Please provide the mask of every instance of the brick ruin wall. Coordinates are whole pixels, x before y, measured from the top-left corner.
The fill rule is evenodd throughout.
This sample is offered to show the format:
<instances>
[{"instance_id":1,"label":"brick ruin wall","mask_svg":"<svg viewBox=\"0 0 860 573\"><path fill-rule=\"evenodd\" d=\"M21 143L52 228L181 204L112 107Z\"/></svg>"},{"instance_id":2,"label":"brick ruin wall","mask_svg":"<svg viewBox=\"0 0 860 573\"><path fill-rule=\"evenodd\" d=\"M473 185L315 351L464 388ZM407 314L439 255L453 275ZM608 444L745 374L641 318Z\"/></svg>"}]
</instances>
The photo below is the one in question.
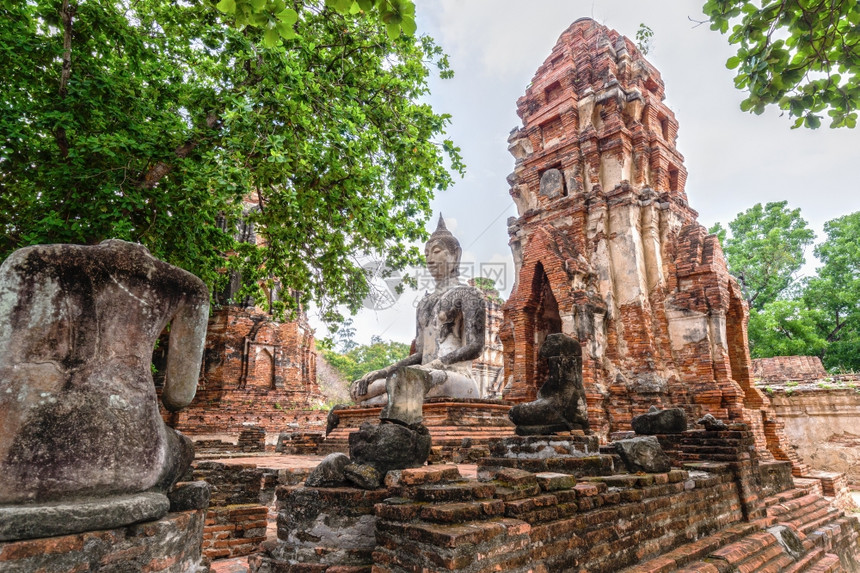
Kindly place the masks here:
<instances>
[{"instance_id":1,"label":"brick ruin wall","mask_svg":"<svg viewBox=\"0 0 860 573\"><path fill-rule=\"evenodd\" d=\"M249 463L226 461L199 461L194 462L190 479L197 481L206 481L211 487L211 497L205 517L202 539L202 554L210 560L239 557L253 553L266 538L270 520L274 521L274 489L279 486L291 486L304 482L310 470L306 468L277 469L262 467Z\"/></svg>"},{"instance_id":2,"label":"brick ruin wall","mask_svg":"<svg viewBox=\"0 0 860 573\"><path fill-rule=\"evenodd\" d=\"M766 397L753 384L746 328L748 312L737 282L730 276L717 237L708 234L687 202L683 157L675 147L679 123L664 102L664 84L658 71L644 59L632 41L589 19L579 20L565 31L517 104L523 125L510 132L509 149L516 159L514 172L507 179L520 216L508 220L510 240L518 278L505 309L500 335L504 346L506 386L503 398L515 401L533 400L545 377L547 367L536 358L541 341L550 333L563 332L578 339L583 346L583 371L591 428L605 439L611 432L629 430L631 418L652 406L683 406L693 419L708 412L721 419L747 422L763 455L794 462L797 474L803 472Z\"/></svg>"},{"instance_id":3,"label":"brick ruin wall","mask_svg":"<svg viewBox=\"0 0 860 573\"><path fill-rule=\"evenodd\" d=\"M206 481L211 487L212 492L203 530L202 553L209 559L231 558L251 554L259 544L265 540L268 520L268 507L261 502L261 491L263 480L263 471L251 464L235 464L229 465L216 462L195 462L193 469L193 479Z\"/></svg>"},{"instance_id":4,"label":"brick ruin wall","mask_svg":"<svg viewBox=\"0 0 860 573\"><path fill-rule=\"evenodd\" d=\"M237 440L243 430L264 429L266 444L274 444L279 434L286 431L324 433L326 412L320 409L322 397L316 378L316 357L312 330L302 315L295 321L278 322L260 309L227 305L213 312L209 322L204 360L196 396L188 407L177 413L162 412L167 424L199 441L209 441L212 448L216 448L219 441L229 450L227 443L237 445ZM162 350L167 348L167 343L159 345Z\"/></svg>"},{"instance_id":5,"label":"brick ruin wall","mask_svg":"<svg viewBox=\"0 0 860 573\"><path fill-rule=\"evenodd\" d=\"M819 357L811 356L782 356L776 357L757 359L752 360L752 370L754 379L759 386L770 384L784 384L788 382L820 382L829 376Z\"/></svg>"},{"instance_id":6,"label":"brick ruin wall","mask_svg":"<svg viewBox=\"0 0 860 573\"><path fill-rule=\"evenodd\" d=\"M785 426L785 433L802 461L819 472L841 472L853 487L860 487L860 375L829 375L817 357L778 357L753 360L756 382L769 397L777 416Z\"/></svg>"}]
</instances>

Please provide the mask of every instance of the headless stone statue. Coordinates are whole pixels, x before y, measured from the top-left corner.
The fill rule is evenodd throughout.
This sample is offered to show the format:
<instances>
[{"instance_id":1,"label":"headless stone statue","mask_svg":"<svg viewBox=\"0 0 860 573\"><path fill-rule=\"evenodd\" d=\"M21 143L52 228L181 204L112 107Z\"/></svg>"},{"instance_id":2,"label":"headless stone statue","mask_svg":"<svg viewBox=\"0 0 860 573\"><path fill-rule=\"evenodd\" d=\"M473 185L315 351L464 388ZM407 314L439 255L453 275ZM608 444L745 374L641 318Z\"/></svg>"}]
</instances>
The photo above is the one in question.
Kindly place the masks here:
<instances>
[{"instance_id":1,"label":"headless stone statue","mask_svg":"<svg viewBox=\"0 0 860 573\"><path fill-rule=\"evenodd\" d=\"M112 239L96 246L52 245L30 247L14 252L0 267L0 509L0 538L33 537L119 525L159 517L167 511L166 493L194 459L190 440L165 425L160 415L150 367L153 344L169 321L171 325L167 371L162 402L172 412L189 404L195 394L204 345L209 303L207 287L194 275L157 260L143 246ZM115 497L116 503L101 503Z\"/></svg>"},{"instance_id":2,"label":"headless stone statue","mask_svg":"<svg viewBox=\"0 0 860 573\"><path fill-rule=\"evenodd\" d=\"M424 397L479 398L479 388L472 375L471 362L480 356L484 348L485 303L480 291L459 281L459 266L461 251L459 243L448 230L441 216L437 228L431 236L425 248L427 266L436 283L436 289L422 299L417 310L416 352L399 362L368 374L353 383L351 393L356 402L362 405L385 405L380 418L412 424L422 421L421 409Z\"/></svg>"},{"instance_id":3,"label":"headless stone statue","mask_svg":"<svg viewBox=\"0 0 860 573\"><path fill-rule=\"evenodd\" d=\"M561 333L548 335L539 352L539 357L548 361L549 376L539 391L536 401L516 405L510 409L509 417L516 425L516 434L521 435L549 434L577 429L586 430L588 426L586 401L582 378L581 349L577 341Z\"/></svg>"}]
</instances>

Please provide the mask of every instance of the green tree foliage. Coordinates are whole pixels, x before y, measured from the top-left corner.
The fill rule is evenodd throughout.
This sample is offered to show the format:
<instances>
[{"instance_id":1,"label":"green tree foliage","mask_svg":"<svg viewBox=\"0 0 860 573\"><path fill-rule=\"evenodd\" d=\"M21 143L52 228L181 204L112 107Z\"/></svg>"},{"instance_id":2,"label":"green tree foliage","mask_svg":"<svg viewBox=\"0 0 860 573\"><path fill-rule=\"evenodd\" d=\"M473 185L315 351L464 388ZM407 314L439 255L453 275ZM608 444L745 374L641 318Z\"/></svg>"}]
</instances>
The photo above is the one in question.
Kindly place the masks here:
<instances>
[{"instance_id":1,"label":"green tree foliage","mask_svg":"<svg viewBox=\"0 0 860 573\"><path fill-rule=\"evenodd\" d=\"M640 23L639 27L635 35L636 45L643 55L647 55L651 49L654 33L652 29L644 23Z\"/></svg>"},{"instance_id":2,"label":"green tree foliage","mask_svg":"<svg viewBox=\"0 0 860 573\"><path fill-rule=\"evenodd\" d=\"M358 344L355 340L356 329L355 329L352 318L347 318L339 328L337 334L339 345L342 353L346 353L352 350L358 346Z\"/></svg>"},{"instance_id":3,"label":"green tree foliage","mask_svg":"<svg viewBox=\"0 0 860 573\"><path fill-rule=\"evenodd\" d=\"M0 168L0 258L25 245L54 242L95 243L109 237L141 242L156 256L198 274L217 292L226 281L227 270L239 271L245 285L240 295L264 300L263 286L277 283L298 293L282 302L277 310L316 300L327 319L337 320L336 304L357 309L369 289L355 253L386 253L388 266L397 269L420 261L420 251L409 244L424 239L432 195L452 183L446 162L462 173L458 149L441 138L449 119L419 101L428 91L429 61L448 74L444 53L427 37L401 35L392 41L383 21L298 3L297 37L271 48L265 47L265 27L224 27L220 13L205 3L144 0L134 2L67 0L0 1ZM239 243L234 236L242 218L255 225L264 244ZM248 213L241 201L253 197L256 207Z\"/></svg>"},{"instance_id":4,"label":"green tree foliage","mask_svg":"<svg viewBox=\"0 0 860 573\"><path fill-rule=\"evenodd\" d=\"M823 355L825 366L856 370L860 370L860 242L860 211L826 222L824 229L828 238L814 250L822 264L815 277L809 280L803 293L803 301L807 306L818 310L816 325L820 336L828 343Z\"/></svg>"},{"instance_id":5,"label":"green tree foliage","mask_svg":"<svg viewBox=\"0 0 860 573\"><path fill-rule=\"evenodd\" d=\"M753 358L800 355L809 356L822 356L828 344L821 336L817 326L821 314L819 310L808 308L803 300L792 300L776 300L768 303L760 310L751 310L748 331L751 354Z\"/></svg>"},{"instance_id":6,"label":"green tree foliage","mask_svg":"<svg viewBox=\"0 0 860 573\"><path fill-rule=\"evenodd\" d=\"M283 0L220 0L215 7L230 18L234 26L239 29L249 26L260 28L263 33L263 42L266 47L273 47L280 44L282 40L288 40L296 37L294 26L299 17L298 13ZM412 37L416 30L414 3L410 0L325 0L325 6L343 15L370 15L378 19L385 27L390 38L394 40L402 33Z\"/></svg>"},{"instance_id":7,"label":"green tree foliage","mask_svg":"<svg viewBox=\"0 0 860 573\"><path fill-rule=\"evenodd\" d=\"M407 357L410 349L409 345L392 341L385 342L379 337L374 336L369 345L358 345L344 353L338 353L331 350L323 350L323 355L326 361L337 369L344 378L350 381L359 379L365 374L372 371L381 369Z\"/></svg>"},{"instance_id":8,"label":"green tree foliage","mask_svg":"<svg viewBox=\"0 0 860 573\"><path fill-rule=\"evenodd\" d=\"M702 10L710 20L712 29L727 34L731 25L729 42L737 46L737 54L729 58L726 66L736 70L735 87L748 91L748 96L741 103L741 110L761 114L767 105L775 104L796 118L793 127L818 128L825 111L830 117L830 127L855 127L860 99L860 4L854 0L707 0Z\"/></svg>"},{"instance_id":9,"label":"green tree foliage","mask_svg":"<svg viewBox=\"0 0 860 573\"><path fill-rule=\"evenodd\" d=\"M760 310L767 304L774 301L794 284L794 275L805 262L804 251L813 241L814 234L800 214L800 209L789 210L786 201L762 204L758 204L738 215L729 225L730 234L718 223L709 230L719 236L728 261L729 271L741 282L751 309Z\"/></svg>"},{"instance_id":10,"label":"green tree foliage","mask_svg":"<svg viewBox=\"0 0 860 573\"><path fill-rule=\"evenodd\" d=\"M742 236L752 236L749 244L741 246L738 242L725 250L730 269L773 269L783 268L784 273L774 269L773 273L782 277L768 287L761 290L765 295L761 304L751 304L748 333L752 358L791 355L819 356L827 368L837 370L860 370L860 248L860 211L825 223L826 240L817 245L814 252L821 264L814 277L793 283L789 266L773 264L774 252L802 252L802 248L810 242L799 230L809 231L798 211L788 211L783 203L767 204L762 210L758 204L729 224L736 242ZM761 228L780 229L777 234L762 241ZM754 213L756 225L735 224ZM725 230L718 224L711 230L725 235ZM780 290L775 287L786 283L786 276L790 285ZM750 235L746 235L751 227L760 229ZM765 217L768 212L781 215L777 217ZM792 256L789 260L796 261L798 257Z\"/></svg>"}]
</instances>

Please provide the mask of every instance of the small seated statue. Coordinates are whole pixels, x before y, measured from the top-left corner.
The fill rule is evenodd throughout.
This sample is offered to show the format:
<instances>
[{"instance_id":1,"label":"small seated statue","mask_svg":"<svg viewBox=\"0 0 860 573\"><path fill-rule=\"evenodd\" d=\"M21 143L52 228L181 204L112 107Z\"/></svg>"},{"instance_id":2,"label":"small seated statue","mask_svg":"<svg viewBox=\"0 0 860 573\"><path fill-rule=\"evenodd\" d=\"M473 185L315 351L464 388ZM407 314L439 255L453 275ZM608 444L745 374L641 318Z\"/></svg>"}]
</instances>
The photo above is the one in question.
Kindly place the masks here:
<instances>
[{"instance_id":1,"label":"small seated statue","mask_svg":"<svg viewBox=\"0 0 860 573\"><path fill-rule=\"evenodd\" d=\"M170 321L171 327L166 378L161 401L172 412L187 406L195 395L205 340L209 303L208 289L202 281L190 273L155 259L144 246L110 239L95 246L45 245L22 248L8 257L0 267L0 503L0 520L9 524L19 519L16 531L0 530L0 538L33 537L116 526L161 517L169 507L165 494L183 474L194 458L191 440L163 424L151 371L151 356L156 339ZM39 520L36 510L46 504L50 520ZM119 499L110 511L97 504L115 498ZM85 500L89 509L74 505Z\"/></svg>"},{"instance_id":2,"label":"small seated statue","mask_svg":"<svg viewBox=\"0 0 860 573\"><path fill-rule=\"evenodd\" d=\"M479 398L479 390L472 373L471 362L482 354L485 341L485 304L483 296L477 288L461 283L459 279L460 244L447 228L441 215L437 227L425 246L427 267L435 281L435 290L422 299L417 308L417 333L414 353L402 360L385 368L367 374L352 384L351 393L356 403L366 406L388 404L381 418L398 419L408 424L420 422L420 409L424 397Z\"/></svg>"},{"instance_id":3,"label":"small seated statue","mask_svg":"<svg viewBox=\"0 0 860 573\"><path fill-rule=\"evenodd\" d=\"M521 435L545 435L573 430L588 430L587 408L582 377L581 347L577 341L561 333L548 335L539 352L539 358L547 361L549 372L547 379L538 392L537 400L513 406L509 412L509 416L516 426L516 434Z\"/></svg>"}]
</instances>

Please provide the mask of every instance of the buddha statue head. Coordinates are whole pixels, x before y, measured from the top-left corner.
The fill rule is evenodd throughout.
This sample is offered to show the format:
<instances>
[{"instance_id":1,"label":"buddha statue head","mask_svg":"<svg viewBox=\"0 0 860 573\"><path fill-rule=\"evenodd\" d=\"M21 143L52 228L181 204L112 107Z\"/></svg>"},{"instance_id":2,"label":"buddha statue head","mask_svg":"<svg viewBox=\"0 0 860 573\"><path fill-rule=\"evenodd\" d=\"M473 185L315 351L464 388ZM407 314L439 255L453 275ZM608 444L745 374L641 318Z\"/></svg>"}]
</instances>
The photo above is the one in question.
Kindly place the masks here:
<instances>
[{"instance_id":1,"label":"buddha statue head","mask_svg":"<svg viewBox=\"0 0 860 573\"><path fill-rule=\"evenodd\" d=\"M437 227L430 237L425 247L425 255L427 267L437 284L437 288L444 285L458 282L460 261L462 250L459 242L446 227L444 220L440 214Z\"/></svg>"}]
</instances>

